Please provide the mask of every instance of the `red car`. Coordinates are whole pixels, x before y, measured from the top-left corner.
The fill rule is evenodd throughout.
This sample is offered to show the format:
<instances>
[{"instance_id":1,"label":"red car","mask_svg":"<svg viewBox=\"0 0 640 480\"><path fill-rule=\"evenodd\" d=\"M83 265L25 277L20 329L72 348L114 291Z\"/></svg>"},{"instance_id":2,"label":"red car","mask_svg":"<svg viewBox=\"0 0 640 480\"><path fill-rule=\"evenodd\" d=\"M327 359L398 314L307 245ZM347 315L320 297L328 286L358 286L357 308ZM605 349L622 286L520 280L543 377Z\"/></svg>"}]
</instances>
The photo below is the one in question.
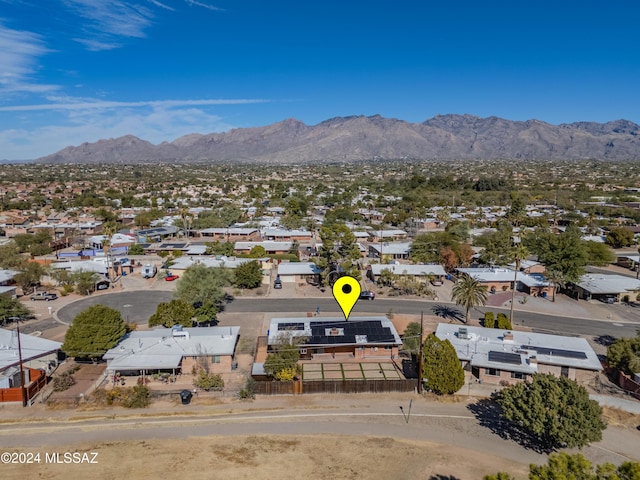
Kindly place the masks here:
<instances>
[{"instance_id":1,"label":"red car","mask_svg":"<svg viewBox=\"0 0 640 480\"><path fill-rule=\"evenodd\" d=\"M165 281L173 281L179 278L179 276L177 275L169 275L165 277Z\"/></svg>"}]
</instances>

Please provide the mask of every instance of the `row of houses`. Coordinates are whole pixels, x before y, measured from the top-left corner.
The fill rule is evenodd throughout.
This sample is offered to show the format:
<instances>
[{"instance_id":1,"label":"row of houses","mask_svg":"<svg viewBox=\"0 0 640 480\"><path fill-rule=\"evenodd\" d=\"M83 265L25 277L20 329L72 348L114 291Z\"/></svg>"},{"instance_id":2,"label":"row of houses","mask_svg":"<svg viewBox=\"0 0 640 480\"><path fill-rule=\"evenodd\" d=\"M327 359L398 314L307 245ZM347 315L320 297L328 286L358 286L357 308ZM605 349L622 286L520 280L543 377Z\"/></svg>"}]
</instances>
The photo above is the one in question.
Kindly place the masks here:
<instances>
[{"instance_id":1,"label":"row of houses","mask_svg":"<svg viewBox=\"0 0 640 480\"><path fill-rule=\"evenodd\" d=\"M450 341L470 381L504 385L528 380L534 373L549 373L585 383L590 381L595 373L603 370L598 357L585 339L520 331L505 331L480 327L462 326L440 323L435 333L438 338ZM264 364L265 357L285 341L298 346L301 363L391 364L397 367L402 340L391 321L383 316L360 316L346 321L341 317L272 318L266 336L259 338L251 374L256 380L267 380ZM164 328L129 332L116 346L104 354L108 375L133 375L146 376L159 373L188 374L201 367L219 374L231 372L237 365L235 356L240 330L238 326L184 328L178 325L170 329ZM27 335L20 334L25 389L30 400L46 383L46 378L59 363L61 343ZM22 399L18 351L18 333L0 328L0 402L16 402Z\"/></svg>"}]
</instances>

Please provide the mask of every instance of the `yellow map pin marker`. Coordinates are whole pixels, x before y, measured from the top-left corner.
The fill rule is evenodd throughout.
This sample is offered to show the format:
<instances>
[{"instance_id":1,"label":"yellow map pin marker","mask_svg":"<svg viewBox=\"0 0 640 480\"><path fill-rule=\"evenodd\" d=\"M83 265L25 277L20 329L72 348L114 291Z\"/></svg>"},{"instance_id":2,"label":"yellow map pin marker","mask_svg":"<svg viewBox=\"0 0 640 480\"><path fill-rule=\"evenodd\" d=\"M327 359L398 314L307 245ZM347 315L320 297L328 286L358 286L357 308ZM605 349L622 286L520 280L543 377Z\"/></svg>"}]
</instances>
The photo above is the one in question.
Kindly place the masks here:
<instances>
[{"instance_id":1,"label":"yellow map pin marker","mask_svg":"<svg viewBox=\"0 0 640 480\"><path fill-rule=\"evenodd\" d=\"M349 314L359 298L361 292L361 288L359 282L355 278L347 276L343 276L334 283L332 290L333 295L343 312L346 320L348 320Z\"/></svg>"}]
</instances>

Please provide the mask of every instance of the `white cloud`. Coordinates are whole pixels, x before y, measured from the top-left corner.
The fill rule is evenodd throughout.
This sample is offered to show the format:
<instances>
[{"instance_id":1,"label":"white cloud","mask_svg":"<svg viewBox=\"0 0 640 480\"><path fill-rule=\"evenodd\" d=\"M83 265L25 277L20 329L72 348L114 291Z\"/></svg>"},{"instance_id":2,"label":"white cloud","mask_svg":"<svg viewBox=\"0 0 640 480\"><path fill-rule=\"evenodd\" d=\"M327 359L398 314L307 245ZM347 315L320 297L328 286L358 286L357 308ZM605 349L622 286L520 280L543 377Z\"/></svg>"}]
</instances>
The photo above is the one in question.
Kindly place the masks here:
<instances>
[{"instance_id":1,"label":"white cloud","mask_svg":"<svg viewBox=\"0 0 640 480\"><path fill-rule=\"evenodd\" d=\"M200 7L214 11L222 11L223 9L207 4L200 2L196 0L185 0L186 3L191 6L196 6Z\"/></svg>"},{"instance_id":2,"label":"white cloud","mask_svg":"<svg viewBox=\"0 0 640 480\"><path fill-rule=\"evenodd\" d=\"M15 160L33 159L51 154L71 145L77 145L83 142L93 142L100 139L115 138L130 134L156 144L166 141L171 141L181 136L193 133L209 133L226 131L234 127L220 117L197 108L172 108L162 105L155 105L143 110L136 108L123 108L116 110L95 111L81 110L69 112L64 125L47 125L30 130L13 128L0 131L0 158Z\"/></svg>"},{"instance_id":3,"label":"white cloud","mask_svg":"<svg viewBox=\"0 0 640 480\"><path fill-rule=\"evenodd\" d=\"M55 85L39 84L33 81L32 77L37 68L37 58L49 52L40 36L36 33L9 29L0 24L0 93L15 92L44 92L57 89Z\"/></svg>"},{"instance_id":4,"label":"white cloud","mask_svg":"<svg viewBox=\"0 0 640 480\"><path fill-rule=\"evenodd\" d=\"M175 9L156 0L147 0L151 3L161 8L171 11L175 11Z\"/></svg>"},{"instance_id":5,"label":"white cloud","mask_svg":"<svg viewBox=\"0 0 640 480\"><path fill-rule=\"evenodd\" d=\"M271 100L263 99L209 99L187 100L162 100L129 102L89 100L79 98L67 97L49 97L54 103L31 105L17 105L0 107L0 111L14 112L19 111L69 110L99 110L142 107L167 108L171 108L189 106L234 105L252 104L261 103L267 103Z\"/></svg>"}]
</instances>

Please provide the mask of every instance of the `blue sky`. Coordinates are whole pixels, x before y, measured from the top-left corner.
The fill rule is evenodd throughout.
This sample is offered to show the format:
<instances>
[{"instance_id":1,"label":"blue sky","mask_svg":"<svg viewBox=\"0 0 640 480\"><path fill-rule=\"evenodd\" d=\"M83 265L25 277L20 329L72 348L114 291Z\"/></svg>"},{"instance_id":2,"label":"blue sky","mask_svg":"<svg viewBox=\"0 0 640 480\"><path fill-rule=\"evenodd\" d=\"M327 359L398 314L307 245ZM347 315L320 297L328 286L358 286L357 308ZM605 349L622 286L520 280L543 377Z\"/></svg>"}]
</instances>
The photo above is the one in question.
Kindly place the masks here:
<instances>
[{"instance_id":1,"label":"blue sky","mask_svg":"<svg viewBox=\"0 0 640 480\"><path fill-rule=\"evenodd\" d=\"M379 114L418 123L439 114L466 113L484 117L493 115L513 120L537 119L554 124L582 121L604 122L624 118L640 124L640 3L635 0L600 1L540 0L535 2L450 0L446 2L359 0L332 1L173 0L0 0L0 159L30 159L53 153L67 146L132 134L154 143L173 140L185 134L220 132L239 127L261 126L293 117L311 125L336 116Z\"/></svg>"}]
</instances>

